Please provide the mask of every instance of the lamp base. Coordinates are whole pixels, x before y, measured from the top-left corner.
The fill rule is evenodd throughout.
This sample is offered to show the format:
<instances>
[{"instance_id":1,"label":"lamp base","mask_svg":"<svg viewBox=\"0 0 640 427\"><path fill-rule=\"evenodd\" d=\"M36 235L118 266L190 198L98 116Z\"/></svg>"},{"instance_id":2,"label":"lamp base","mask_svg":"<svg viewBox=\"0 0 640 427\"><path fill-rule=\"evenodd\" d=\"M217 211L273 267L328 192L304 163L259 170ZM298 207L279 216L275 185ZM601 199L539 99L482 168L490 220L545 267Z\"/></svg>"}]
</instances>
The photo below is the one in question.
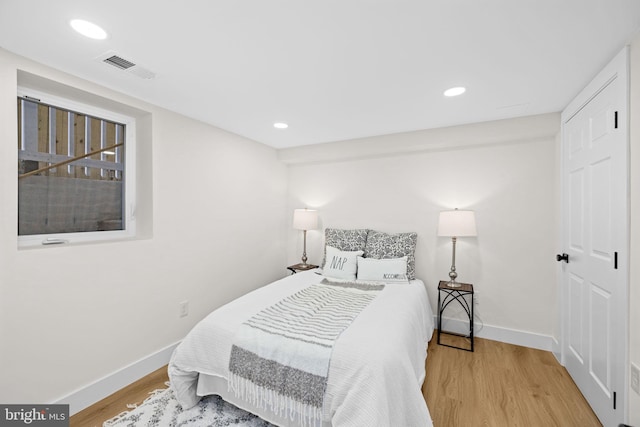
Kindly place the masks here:
<instances>
[{"instance_id":1,"label":"lamp base","mask_svg":"<svg viewBox=\"0 0 640 427\"><path fill-rule=\"evenodd\" d=\"M457 288L461 287L461 284L457 282L453 281L449 281L447 284L447 287L453 288Z\"/></svg>"}]
</instances>

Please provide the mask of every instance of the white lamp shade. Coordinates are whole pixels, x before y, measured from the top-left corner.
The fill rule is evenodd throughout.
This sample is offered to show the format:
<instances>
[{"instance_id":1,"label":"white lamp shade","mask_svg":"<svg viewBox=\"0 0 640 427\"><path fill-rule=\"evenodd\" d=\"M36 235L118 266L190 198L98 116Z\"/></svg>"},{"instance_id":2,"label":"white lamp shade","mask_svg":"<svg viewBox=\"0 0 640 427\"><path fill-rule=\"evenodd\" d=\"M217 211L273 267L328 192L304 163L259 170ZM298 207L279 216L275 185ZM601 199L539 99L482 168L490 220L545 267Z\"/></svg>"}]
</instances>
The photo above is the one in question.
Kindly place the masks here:
<instances>
[{"instance_id":1,"label":"white lamp shade","mask_svg":"<svg viewBox=\"0 0 640 427\"><path fill-rule=\"evenodd\" d=\"M302 209L295 209L293 219L293 228L300 230L312 230L317 228L318 224L318 215L316 210Z\"/></svg>"},{"instance_id":2,"label":"white lamp shade","mask_svg":"<svg viewBox=\"0 0 640 427\"><path fill-rule=\"evenodd\" d=\"M466 210L456 210L440 212L438 230L438 236L458 237L471 236L475 236L477 235L474 211Z\"/></svg>"}]
</instances>

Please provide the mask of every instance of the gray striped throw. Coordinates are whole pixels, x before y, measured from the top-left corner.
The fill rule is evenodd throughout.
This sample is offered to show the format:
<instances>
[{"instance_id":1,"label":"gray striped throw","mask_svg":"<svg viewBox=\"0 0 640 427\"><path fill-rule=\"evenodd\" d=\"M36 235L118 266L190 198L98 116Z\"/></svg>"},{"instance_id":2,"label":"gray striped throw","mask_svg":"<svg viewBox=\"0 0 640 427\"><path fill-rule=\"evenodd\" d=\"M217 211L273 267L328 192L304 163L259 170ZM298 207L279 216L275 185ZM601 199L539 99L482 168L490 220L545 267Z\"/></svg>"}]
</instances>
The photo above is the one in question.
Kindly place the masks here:
<instances>
[{"instance_id":1,"label":"gray striped throw","mask_svg":"<svg viewBox=\"0 0 640 427\"><path fill-rule=\"evenodd\" d=\"M330 360L334 344L341 334L378 294L385 285L365 285L352 282L330 282L325 279L320 283L306 288L257 313L241 325L234 339L230 357L229 368L230 373L229 386L237 396L261 408L268 409L282 417L298 418L302 425L312 425L321 420L324 395L326 389Z\"/></svg>"}]
</instances>

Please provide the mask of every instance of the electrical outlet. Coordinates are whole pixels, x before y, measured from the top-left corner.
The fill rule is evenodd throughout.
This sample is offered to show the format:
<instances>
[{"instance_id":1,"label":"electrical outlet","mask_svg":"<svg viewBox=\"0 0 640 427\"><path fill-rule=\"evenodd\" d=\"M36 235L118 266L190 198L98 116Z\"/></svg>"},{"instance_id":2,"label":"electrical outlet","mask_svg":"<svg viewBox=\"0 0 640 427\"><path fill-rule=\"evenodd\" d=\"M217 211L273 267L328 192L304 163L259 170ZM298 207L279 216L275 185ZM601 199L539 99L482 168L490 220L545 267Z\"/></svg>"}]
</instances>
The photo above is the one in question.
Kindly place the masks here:
<instances>
[{"instance_id":1,"label":"electrical outlet","mask_svg":"<svg viewBox=\"0 0 640 427\"><path fill-rule=\"evenodd\" d=\"M180 317L184 317L188 316L189 308L189 301L187 300L180 302L179 307L179 315Z\"/></svg>"},{"instance_id":2,"label":"electrical outlet","mask_svg":"<svg viewBox=\"0 0 640 427\"><path fill-rule=\"evenodd\" d=\"M631 387L636 393L640 394L640 368L638 368L635 364L631 363Z\"/></svg>"}]
</instances>

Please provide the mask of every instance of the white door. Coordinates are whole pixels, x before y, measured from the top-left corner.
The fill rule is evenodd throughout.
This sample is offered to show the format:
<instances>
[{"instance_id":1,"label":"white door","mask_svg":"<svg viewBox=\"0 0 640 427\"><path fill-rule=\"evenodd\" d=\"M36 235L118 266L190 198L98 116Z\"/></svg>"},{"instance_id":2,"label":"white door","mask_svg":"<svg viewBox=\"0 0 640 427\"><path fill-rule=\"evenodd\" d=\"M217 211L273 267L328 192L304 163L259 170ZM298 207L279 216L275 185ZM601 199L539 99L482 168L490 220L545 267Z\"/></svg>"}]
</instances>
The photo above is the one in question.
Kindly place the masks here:
<instances>
[{"instance_id":1,"label":"white door","mask_svg":"<svg viewBox=\"0 0 640 427\"><path fill-rule=\"evenodd\" d=\"M562 259L562 316L564 324L563 355L566 368L604 426L617 426L626 419L626 376L628 315L626 305L628 291L627 256L628 243L627 160L628 141L627 122L627 53L626 48L562 114L562 182L563 250L568 256L568 262Z\"/></svg>"}]
</instances>

